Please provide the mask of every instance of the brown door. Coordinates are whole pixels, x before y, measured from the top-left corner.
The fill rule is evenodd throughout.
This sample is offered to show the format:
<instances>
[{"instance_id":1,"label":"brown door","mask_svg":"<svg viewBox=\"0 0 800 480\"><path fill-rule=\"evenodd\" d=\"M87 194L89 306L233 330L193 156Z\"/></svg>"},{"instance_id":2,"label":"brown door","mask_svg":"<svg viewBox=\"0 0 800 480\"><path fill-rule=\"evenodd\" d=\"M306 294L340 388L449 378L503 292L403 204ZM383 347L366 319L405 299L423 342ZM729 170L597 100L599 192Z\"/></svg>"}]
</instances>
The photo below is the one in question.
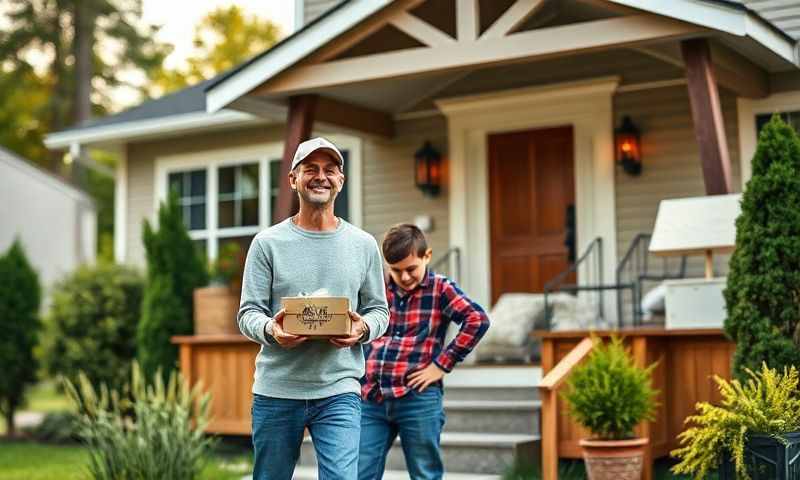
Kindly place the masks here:
<instances>
[{"instance_id":1,"label":"brown door","mask_svg":"<svg viewBox=\"0 0 800 480\"><path fill-rule=\"evenodd\" d=\"M574 239L574 175L573 132L571 126L491 135L488 142L489 154L492 293L493 305L501 294L509 292L541 292L546 282L568 267L574 256L574 248L569 249L567 237ZM567 235L568 223L571 223L572 235Z\"/></svg>"}]
</instances>

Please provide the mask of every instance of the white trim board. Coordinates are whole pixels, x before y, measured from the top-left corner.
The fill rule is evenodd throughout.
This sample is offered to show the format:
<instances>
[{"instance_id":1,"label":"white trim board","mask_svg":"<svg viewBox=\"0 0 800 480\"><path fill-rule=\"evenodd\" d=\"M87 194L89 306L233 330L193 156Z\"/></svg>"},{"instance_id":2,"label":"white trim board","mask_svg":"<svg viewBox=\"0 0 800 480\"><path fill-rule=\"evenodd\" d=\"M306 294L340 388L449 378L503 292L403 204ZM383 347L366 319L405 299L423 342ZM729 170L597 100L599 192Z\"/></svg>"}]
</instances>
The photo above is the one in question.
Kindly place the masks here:
<instances>
[{"instance_id":1,"label":"white trim board","mask_svg":"<svg viewBox=\"0 0 800 480\"><path fill-rule=\"evenodd\" d=\"M218 251L218 243L221 238L254 234L268 227L271 222L268 214L271 210L269 190L269 161L282 158L283 150L283 142L272 142L252 145L157 157L154 170L155 191L151 221L157 223L157 214L160 203L166 200L167 192L167 176L172 172L185 170L205 168L207 172L206 179L206 229L201 231L191 231L190 236L194 239L207 239L207 250L209 259L216 258ZM225 228L222 232L217 227L217 172L219 167L254 162L259 163L259 226ZM340 148L349 152L348 162L345 166L345 174L348 185L348 196L349 222L360 228L363 224L362 191L362 142L360 138L347 135L329 135L325 136Z\"/></svg>"},{"instance_id":2,"label":"white trim board","mask_svg":"<svg viewBox=\"0 0 800 480\"><path fill-rule=\"evenodd\" d=\"M116 262L120 264L124 264L127 257L127 216L128 200L127 196L128 192L128 169L127 146L118 153L118 158L115 177L114 210L114 257Z\"/></svg>"},{"instance_id":3,"label":"white trim board","mask_svg":"<svg viewBox=\"0 0 800 480\"><path fill-rule=\"evenodd\" d=\"M597 236L603 237L604 279L614 279L616 263L615 167L613 155L613 116L612 97L619 83L619 77L604 77L586 81L573 82L441 100L436 104L448 119L449 131L449 171L450 245L461 248L465 260L463 276L465 288L480 304L490 305L491 283L487 136L493 133L567 125L573 126L576 200L577 247L580 252ZM605 316L612 320L616 318L615 303L607 300Z\"/></svg>"},{"instance_id":4,"label":"white trim board","mask_svg":"<svg viewBox=\"0 0 800 480\"><path fill-rule=\"evenodd\" d=\"M757 137L755 117L761 114L792 111L800 111L800 90L795 91L778 93L762 99L751 99L739 97L737 101L740 167L742 187L742 191L752 175L752 159L756 151Z\"/></svg>"},{"instance_id":5,"label":"white trim board","mask_svg":"<svg viewBox=\"0 0 800 480\"><path fill-rule=\"evenodd\" d=\"M47 148L52 149L68 148L74 144L83 145L101 143L126 142L134 140L163 136L168 132L172 134L204 130L220 126L257 124L264 123L265 119L248 113L231 110L224 110L211 114L202 111L120 123L58 132L47 135L44 142Z\"/></svg>"}]
</instances>

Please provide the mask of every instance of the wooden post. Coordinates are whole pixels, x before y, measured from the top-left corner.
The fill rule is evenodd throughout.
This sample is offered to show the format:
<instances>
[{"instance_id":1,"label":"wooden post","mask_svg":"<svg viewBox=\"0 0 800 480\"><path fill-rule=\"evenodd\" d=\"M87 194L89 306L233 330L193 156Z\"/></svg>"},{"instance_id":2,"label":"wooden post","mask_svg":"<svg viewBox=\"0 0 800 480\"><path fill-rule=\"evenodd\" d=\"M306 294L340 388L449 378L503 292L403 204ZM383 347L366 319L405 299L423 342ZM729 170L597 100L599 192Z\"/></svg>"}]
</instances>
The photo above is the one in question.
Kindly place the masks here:
<instances>
[{"instance_id":1,"label":"wooden post","mask_svg":"<svg viewBox=\"0 0 800 480\"><path fill-rule=\"evenodd\" d=\"M302 95L290 97L283 157L282 158L277 205L273 207L272 218L273 225L295 214L299 208L299 201L296 193L291 190L288 179L294 154L299 144L308 139L312 130L317 100L316 95ZM261 190L266 193L265 186Z\"/></svg>"},{"instance_id":2,"label":"wooden post","mask_svg":"<svg viewBox=\"0 0 800 480\"><path fill-rule=\"evenodd\" d=\"M647 421L643 421L637 428L638 432L641 437L647 437L649 441L645 448L645 452L643 460L642 480L653 480L653 440L651 437L651 424ZM632 340L631 350L636 366L640 368L646 368L647 364L647 357L648 349L647 342L648 338L645 336L635 336Z\"/></svg>"},{"instance_id":3,"label":"wooden post","mask_svg":"<svg viewBox=\"0 0 800 480\"><path fill-rule=\"evenodd\" d=\"M732 192L731 167L717 85L712 64L708 39L692 39L681 42L682 55L686 66L686 74L695 133L699 146L705 186L707 195L727 194Z\"/></svg>"},{"instance_id":4,"label":"wooden post","mask_svg":"<svg viewBox=\"0 0 800 480\"><path fill-rule=\"evenodd\" d=\"M558 452L557 391L540 389L541 399L541 422L540 426L541 444L542 480L558 480ZM542 340L541 356L542 376L546 375L554 366L555 362L554 339L548 338Z\"/></svg>"}]
</instances>

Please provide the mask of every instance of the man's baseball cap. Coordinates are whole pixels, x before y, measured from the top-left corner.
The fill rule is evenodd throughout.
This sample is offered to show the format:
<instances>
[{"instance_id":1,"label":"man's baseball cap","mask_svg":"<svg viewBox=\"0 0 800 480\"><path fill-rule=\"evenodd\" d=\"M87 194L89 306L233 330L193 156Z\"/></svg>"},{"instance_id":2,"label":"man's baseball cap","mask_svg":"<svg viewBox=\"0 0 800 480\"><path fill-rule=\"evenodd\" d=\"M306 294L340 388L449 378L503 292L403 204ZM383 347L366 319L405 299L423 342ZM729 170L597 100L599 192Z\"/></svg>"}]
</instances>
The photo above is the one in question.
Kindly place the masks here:
<instances>
[{"instance_id":1,"label":"man's baseball cap","mask_svg":"<svg viewBox=\"0 0 800 480\"><path fill-rule=\"evenodd\" d=\"M295 153L291 166L291 170L294 170L298 165L315 151L322 150L330 154L334 160L338 163L343 172L344 166L344 160L343 156L336 146L333 143L322 137L316 137L300 143Z\"/></svg>"}]
</instances>

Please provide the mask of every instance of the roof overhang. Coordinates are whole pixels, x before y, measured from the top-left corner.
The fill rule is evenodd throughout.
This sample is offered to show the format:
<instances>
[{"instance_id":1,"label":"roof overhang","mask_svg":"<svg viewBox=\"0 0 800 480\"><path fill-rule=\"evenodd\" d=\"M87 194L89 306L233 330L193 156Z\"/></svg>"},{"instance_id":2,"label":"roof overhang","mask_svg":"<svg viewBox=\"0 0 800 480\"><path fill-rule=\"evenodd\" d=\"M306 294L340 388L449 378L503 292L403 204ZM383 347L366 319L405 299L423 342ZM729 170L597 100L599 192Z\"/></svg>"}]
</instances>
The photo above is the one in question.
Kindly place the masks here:
<instances>
[{"instance_id":1,"label":"roof overhang","mask_svg":"<svg viewBox=\"0 0 800 480\"><path fill-rule=\"evenodd\" d=\"M390 5L395 6L405 3L412 4L410 0L355 0L339 7L285 41L277 47L252 61L208 88L206 105L209 112L214 112L229 106L280 74L279 83L296 72L305 79L301 82L309 92L323 85L327 78L320 78L315 75L313 81L308 79L311 68L319 65L319 72L326 72L324 64L310 65L306 62L294 67L299 63L346 32ZM797 68L799 64L796 42L768 24L754 13L746 9L715 1L685 0L601 0L610 4L641 10L653 15L699 27L698 32L708 29L743 39L767 49L782 60L787 68ZM451 58L442 54L442 62L447 63ZM347 81L339 78L330 78L335 82ZM353 58L352 63L364 66ZM280 93L275 97L280 97L289 93Z\"/></svg>"},{"instance_id":2,"label":"roof overhang","mask_svg":"<svg viewBox=\"0 0 800 480\"><path fill-rule=\"evenodd\" d=\"M44 142L46 147L53 150L70 149L73 145L92 146L102 146L113 145L138 140L144 140L221 128L222 127L264 123L264 118L245 112L225 109L212 113L201 111L171 116L70 130L53 133L46 136Z\"/></svg>"}]
</instances>

